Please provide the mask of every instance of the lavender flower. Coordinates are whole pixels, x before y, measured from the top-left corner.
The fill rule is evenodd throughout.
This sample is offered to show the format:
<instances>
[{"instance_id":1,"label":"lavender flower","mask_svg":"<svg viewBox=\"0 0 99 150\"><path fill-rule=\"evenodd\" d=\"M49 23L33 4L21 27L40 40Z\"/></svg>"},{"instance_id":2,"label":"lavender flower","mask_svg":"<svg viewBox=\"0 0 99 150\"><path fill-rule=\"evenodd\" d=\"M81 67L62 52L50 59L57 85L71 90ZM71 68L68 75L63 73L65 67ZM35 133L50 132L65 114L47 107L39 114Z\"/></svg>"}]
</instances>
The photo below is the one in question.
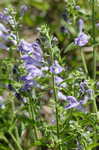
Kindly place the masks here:
<instances>
[{"instance_id":1,"label":"lavender flower","mask_svg":"<svg viewBox=\"0 0 99 150\"><path fill-rule=\"evenodd\" d=\"M9 50L9 49L5 44L1 43L0 44L0 49Z\"/></svg>"},{"instance_id":2,"label":"lavender flower","mask_svg":"<svg viewBox=\"0 0 99 150\"><path fill-rule=\"evenodd\" d=\"M87 89L89 90L86 90L86 95L87 93L88 98L92 98L92 97L94 93L95 92L91 89Z\"/></svg>"},{"instance_id":3,"label":"lavender flower","mask_svg":"<svg viewBox=\"0 0 99 150\"><path fill-rule=\"evenodd\" d=\"M24 16L25 13L28 9L29 8L25 5L21 5L20 10L20 15L23 16Z\"/></svg>"},{"instance_id":4,"label":"lavender flower","mask_svg":"<svg viewBox=\"0 0 99 150\"><path fill-rule=\"evenodd\" d=\"M67 100L69 104L65 106L65 109L68 109L75 108L81 104L76 100L76 98L72 96L67 96L66 99Z\"/></svg>"},{"instance_id":5,"label":"lavender flower","mask_svg":"<svg viewBox=\"0 0 99 150\"><path fill-rule=\"evenodd\" d=\"M32 44L33 50L33 54L36 59L41 62L42 60L43 62L43 56L41 48L39 43L37 42L33 42Z\"/></svg>"},{"instance_id":6,"label":"lavender flower","mask_svg":"<svg viewBox=\"0 0 99 150\"><path fill-rule=\"evenodd\" d=\"M25 64L26 67L30 65L32 65L39 66L40 68L41 64L41 63L35 59L32 59L34 58L28 55L24 55L20 57L22 58L20 59L24 60Z\"/></svg>"},{"instance_id":7,"label":"lavender flower","mask_svg":"<svg viewBox=\"0 0 99 150\"><path fill-rule=\"evenodd\" d=\"M27 71L27 75L26 75L22 77L21 78L22 81L23 79L24 83L23 89L26 90L30 89L31 87L36 86L36 87L38 86L35 80L34 79L34 78L41 77L43 76L43 72L41 68L42 64L43 57L42 55L42 51L39 44L38 43L38 42L29 43L23 40L21 40L21 42L19 44L19 51L23 52L22 53L21 59L24 61L24 67Z\"/></svg>"},{"instance_id":8,"label":"lavender flower","mask_svg":"<svg viewBox=\"0 0 99 150\"><path fill-rule=\"evenodd\" d=\"M8 33L9 30L2 24L0 22L0 31L7 33Z\"/></svg>"},{"instance_id":9,"label":"lavender flower","mask_svg":"<svg viewBox=\"0 0 99 150\"><path fill-rule=\"evenodd\" d=\"M31 43L26 42L25 40L21 40L18 47L18 50L22 52L23 53L32 53L33 51L33 49Z\"/></svg>"},{"instance_id":10,"label":"lavender flower","mask_svg":"<svg viewBox=\"0 0 99 150\"><path fill-rule=\"evenodd\" d=\"M55 74L58 74L62 72L63 71L63 67L62 67L59 65L57 60L55 60L54 64L50 67L50 71Z\"/></svg>"},{"instance_id":11,"label":"lavender flower","mask_svg":"<svg viewBox=\"0 0 99 150\"><path fill-rule=\"evenodd\" d=\"M76 10L80 10L80 6L78 5L75 6Z\"/></svg>"},{"instance_id":12,"label":"lavender flower","mask_svg":"<svg viewBox=\"0 0 99 150\"><path fill-rule=\"evenodd\" d=\"M76 37L74 43L79 46L81 47L87 44L89 39L89 36L83 32L84 23L85 22L81 19L78 20L79 30L79 34L77 38Z\"/></svg>"},{"instance_id":13,"label":"lavender flower","mask_svg":"<svg viewBox=\"0 0 99 150\"><path fill-rule=\"evenodd\" d=\"M96 23L96 27L99 27L99 23Z\"/></svg>"},{"instance_id":14,"label":"lavender flower","mask_svg":"<svg viewBox=\"0 0 99 150\"><path fill-rule=\"evenodd\" d=\"M44 75L43 74L42 70L32 65L32 68L28 69L26 68L28 72L30 72L27 77L27 79L32 78L32 79L36 77L40 77Z\"/></svg>"},{"instance_id":15,"label":"lavender flower","mask_svg":"<svg viewBox=\"0 0 99 150\"><path fill-rule=\"evenodd\" d=\"M86 34L82 32L77 36L79 37L75 38L75 41L74 41L76 45L80 46L81 47L87 44L89 39L89 36Z\"/></svg>"},{"instance_id":16,"label":"lavender flower","mask_svg":"<svg viewBox=\"0 0 99 150\"><path fill-rule=\"evenodd\" d=\"M62 92L58 91L57 95L60 100L66 100L66 97Z\"/></svg>"},{"instance_id":17,"label":"lavender flower","mask_svg":"<svg viewBox=\"0 0 99 150\"><path fill-rule=\"evenodd\" d=\"M81 19L78 20L79 32L82 33L84 25L84 21Z\"/></svg>"},{"instance_id":18,"label":"lavender flower","mask_svg":"<svg viewBox=\"0 0 99 150\"><path fill-rule=\"evenodd\" d=\"M39 44L37 42L29 43L24 40L21 40L19 44L19 48L18 46L19 52L20 50L23 54L24 53L23 57L26 56L28 56L30 60L31 59L32 60L33 59L34 61L34 59L38 61L36 62L41 62L43 60L42 51ZM29 57L31 56L31 58Z\"/></svg>"},{"instance_id":19,"label":"lavender flower","mask_svg":"<svg viewBox=\"0 0 99 150\"><path fill-rule=\"evenodd\" d=\"M1 11L0 13L0 20L2 20L4 16L4 15Z\"/></svg>"},{"instance_id":20,"label":"lavender flower","mask_svg":"<svg viewBox=\"0 0 99 150\"><path fill-rule=\"evenodd\" d=\"M66 86L66 83L61 83L64 81L61 77L55 76L55 82L57 86L61 87L66 88L67 84Z\"/></svg>"},{"instance_id":21,"label":"lavender flower","mask_svg":"<svg viewBox=\"0 0 99 150\"><path fill-rule=\"evenodd\" d=\"M7 24L9 20L9 16L5 15L4 13L0 12L0 20L6 22Z\"/></svg>"},{"instance_id":22,"label":"lavender flower","mask_svg":"<svg viewBox=\"0 0 99 150\"><path fill-rule=\"evenodd\" d=\"M69 104L65 106L65 109L68 109L75 108L80 110L80 108L83 112L84 109L82 105L86 104L88 101L89 97L88 96L84 96L84 98L78 102L76 98L72 96L67 96L66 99L67 100Z\"/></svg>"},{"instance_id":23,"label":"lavender flower","mask_svg":"<svg viewBox=\"0 0 99 150\"><path fill-rule=\"evenodd\" d=\"M88 89L88 85L86 80L85 80L81 82L80 85L80 92L84 94L87 89Z\"/></svg>"}]
</instances>

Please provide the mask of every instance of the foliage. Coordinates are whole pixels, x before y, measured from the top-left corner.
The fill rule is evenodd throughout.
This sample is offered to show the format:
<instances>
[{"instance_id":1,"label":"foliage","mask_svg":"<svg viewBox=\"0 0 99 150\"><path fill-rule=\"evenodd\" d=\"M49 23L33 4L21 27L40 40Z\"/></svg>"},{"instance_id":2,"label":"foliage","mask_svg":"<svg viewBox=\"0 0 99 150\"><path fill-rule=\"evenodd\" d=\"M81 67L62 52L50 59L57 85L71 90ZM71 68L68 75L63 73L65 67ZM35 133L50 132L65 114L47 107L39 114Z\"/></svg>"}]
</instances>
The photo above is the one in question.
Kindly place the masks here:
<instances>
[{"instance_id":1,"label":"foliage","mask_svg":"<svg viewBox=\"0 0 99 150\"><path fill-rule=\"evenodd\" d=\"M0 2L4 8L9 2L9 7L2 10L0 14L0 92L0 150L30 150L34 149L41 150L45 149L52 150L94 150L99 148L99 121L98 102L99 92L98 69L98 56L95 52L98 47L98 28L97 21L98 15L95 16L97 9L98 1L87 1L85 7L83 1L72 0L60 2L60 1L29 0L23 5L24 1L5 1ZM35 36L31 37L30 33L34 31L36 28ZM90 64L90 60L93 61L92 68ZM27 35L24 30L27 30ZM87 8L86 6L91 6Z\"/></svg>"}]
</instances>

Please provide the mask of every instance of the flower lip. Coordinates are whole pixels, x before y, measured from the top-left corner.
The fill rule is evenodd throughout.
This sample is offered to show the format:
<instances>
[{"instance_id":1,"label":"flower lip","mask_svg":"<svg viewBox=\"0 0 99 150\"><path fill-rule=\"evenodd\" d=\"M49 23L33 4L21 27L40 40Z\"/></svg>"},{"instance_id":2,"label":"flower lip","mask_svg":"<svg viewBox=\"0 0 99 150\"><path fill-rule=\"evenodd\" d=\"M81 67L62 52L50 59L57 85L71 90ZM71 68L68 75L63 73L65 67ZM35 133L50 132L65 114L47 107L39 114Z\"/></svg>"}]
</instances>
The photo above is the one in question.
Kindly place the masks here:
<instances>
[{"instance_id":1,"label":"flower lip","mask_svg":"<svg viewBox=\"0 0 99 150\"><path fill-rule=\"evenodd\" d=\"M90 37L86 34L82 32L80 33L79 34L77 38L76 37L74 43L79 46L81 47L87 44Z\"/></svg>"},{"instance_id":2,"label":"flower lip","mask_svg":"<svg viewBox=\"0 0 99 150\"><path fill-rule=\"evenodd\" d=\"M53 64L50 68L50 71L55 74L59 74L60 73L65 69L59 65L57 60L55 60Z\"/></svg>"}]
</instances>

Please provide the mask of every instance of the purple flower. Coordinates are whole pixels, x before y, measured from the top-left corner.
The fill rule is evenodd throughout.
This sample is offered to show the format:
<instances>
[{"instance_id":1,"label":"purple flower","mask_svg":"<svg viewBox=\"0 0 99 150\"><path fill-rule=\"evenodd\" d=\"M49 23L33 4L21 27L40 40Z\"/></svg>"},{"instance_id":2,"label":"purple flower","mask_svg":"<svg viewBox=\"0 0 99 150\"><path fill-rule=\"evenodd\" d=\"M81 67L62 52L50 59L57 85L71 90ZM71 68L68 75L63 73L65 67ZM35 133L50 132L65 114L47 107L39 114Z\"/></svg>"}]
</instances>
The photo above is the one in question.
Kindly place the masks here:
<instances>
[{"instance_id":1,"label":"purple flower","mask_svg":"<svg viewBox=\"0 0 99 150\"><path fill-rule=\"evenodd\" d=\"M81 104L76 100L76 98L72 96L67 96L66 99L67 100L69 104L65 106L65 109L68 109L75 108Z\"/></svg>"},{"instance_id":2,"label":"purple flower","mask_svg":"<svg viewBox=\"0 0 99 150\"><path fill-rule=\"evenodd\" d=\"M20 15L23 16L24 16L25 13L28 9L29 8L25 5L21 5L20 10Z\"/></svg>"},{"instance_id":3,"label":"purple flower","mask_svg":"<svg viewBox=\"0 0 99 150\"><path fill-rule=\"evenodd\" d=\"M58 91L57 95L60 100L66 100L66 97L62 92Z\"/></svg>"},{"instance_id":4,"label":"purple flower","mask_svg":"<svg viewBox=\"0 0 99 150\"><path fill-rule=\"evenodd\" d=\"M32 69L28 72L30 72L27 76L27 81L29 78L33 78L31 79L38 77L42 77L43 76L43 72L41 71L42 70L34 66L35 67L31 68Z\"/></svg>"},{"instance_id":5,"label":"purple flower","mask_svg":"<svg viewBox=\"0 0 99 150\"><path fill-rule=\"evenodd\" d=\"M4 15L1 11L0 13L0 20L2 20L4 16Z\"/></svg>"},{"instance_id":6,"label":"purple flower","mask_svg":"<svg viewBox=\"0 0 99 150\"><path fill-rule=\"evenodd\" d=\"M86 93L84 92L88 89L88 85L86 80L85 80L81 82L80 85L80 89L81 93Z\"/></svg>"},{"instance_id":7,"label":"purple flower","mask_svg":"<svg viewBox=\"0 0 99 150\"><path fill-rule=\"evenodd\" d=\"M33 49L31 43L26 42L25 40L21 40L19 44L19 48L18 46L19 51L26 53L32 53L33 51Z\"/></svg>"},{"instance_id":8,"label":"purple flower","mask_svg":"<svg viewBox=\"0 0 99 150\"><path fill-rule=\"evenodd\" d=\"M76 10L80 10L80 6L78 5L75 6Z\"/></svg>"},{"instance_id":9,"label":"purple flower","mask_svg":"<svg viewBox=\"0 0 99 150\"><path fill-rule=\"evenodd\" d=\"M61 77L55 76L55 81L56 85L61 87L66 88L67 84L66 86L66 83L60 83L64 81Z\"/></svg>"},{"instance_id":10,"label":"purple flower","mask_svg":"<svg viewBox=\"0 0 99 150\"><path fill-rule=\"evenodd\" d=\"M0 44L0 49L9 50L9 49L5 44L1 43Z\"/></svg>"},{"instance_id":11,"label":"purple flower","mask_svg":"<svg viewBox=\"0 0 99 150\"><path fill-rule=\"evenodd\" d=\"M41 48L39 43L38 42L34 42L32 43L33 51L33 57L35 57L38 61L42 62L40 61L43 61L43 56Z\"/></svg>"},{"instance_id":12,"label":"purple flower","mask_svg":"<svg viewBox=\"0 0 99 150\"><path fill-rule=\"evenodd\" d=\"M39 66L40 68L41 64L40 62L39 62L35 59L34 59L30 56L26 54L26 55L21 56L21 59L24 60L25 66L32 65Z\"/></svg>"},{"instance_id":13,"label":"purple flower","mask_svg":"<svg viewBox=\"0 0 99 150\"><path fill-rule=\"evenodd\" d=\"M83 32L84 22L82 19L79 19L78 22L79 30L79 34L77 38L76 37L74 43L79 46L81 47L87 44L89 39L89 36Z\"/></svg>"},{"instance_id":14,"label":"purple flower","mask_svg":"<svg viewBox=\"0 0 99 150\"><path fill-rule=\"evenodd\" d=\"M81 34L84 26L84 21L81 19L79 19L78 22L79 27L79 31Z\"/></svg>"},{"instance_id":15,"label":"purple flower","mask_svg":"<svg viewBox=\"0 0 99 150\"><path fill-rule=\"evenodd\" d=\"M99 23L96 23L96 27L99 27Z\"/></svg>"},{"instance_id":16,"label":"purple flower","mask_svg":"<svg viewBox=\"0 0 99 150\"><path fill-rule=\"evenodd\" d=\"M0 20L6 22L10 21L9 20L9 16L5 15L4 13L0 12Z\"/></svg>"},{"instance_id":17,"label":"purple flower","mask_svg":"<svg viewBox=\"0 0 99 150\"><path fill-rule=\"evenodd\" d=\"M77 45L81 47L87 44L89 39L89 36L82 32L77 36L79 37L75 38L75 41L74 41L76 45Z\"/></svg>"},{"instance_id":18,"label":"purple flower","mask_svg":"<svg viewBox=\"0 0 99 150\"><path fill-rule=\"evenodd\" d=\"M62 72L63 71L63 67L62 67L59 65L57 60L55 60L54 64L50 67L50 71L55 74L58 74Z\"/></svg>"},{"instance_id":19,"label":"purple flower","mask_svg":"<svg viewBox=\"0 0 99 150\"><path fill-rule=\"evenodd\" d=\"M89 90L86 90L86 93L89 98L93 98L92 97L94 93L95 92L91 89L87 89Z\"/></svg>"},{"instance_id":20,"label":"purple flower","mask_svg":"<svg viewBox=\"0 0 99 150\"><path fill-rule=\"evenodd\" d=\"M32 77L28 78L26 75L21 77L20 76L20 80L23 80L24 82L24 84L22 88L21 89L22 91L26 91L30 89L32 88L30 87L38 87L38 85L36 81L32 79L34 78Z\"/></svg>"},{"instance_id":21,"label":"purple flower","mask_svg":"<svg viewBox=\"0 0 99 150\"><path fill-rule=\"evenodd\" d=\"M32 62L37 60L37 62L42 62L43 58L42 53L42 51L39 44L37 42L29 43L23 40L21 40L21 42L19 44L19 49L18 47L19 51L21 51L23 54L24 52L23 59L26 59L28 61L29 60L30 61L31 59Z\"/></svg>"},{"instance_id":22,"label":"purple flower","mask_svg":"<svg viewBox=\"0 0 99 150\"><path fill-rule=\"evenodd\" d=\"M24 83L23 89L28 89L34 86L37 86L37 83L35 83L34 78L41 77L43 76L42 67L41 69L42 65L42 59L43 61L42 51L39 44L38 43L38 42L29 43L23 40L21 40L21 42L19 44L19 51L23 52L22 53L21 59L24 61L24 67L27 71L27 75L26 75L22 77L21 78L22 81L23 79Z\"/></svg>"},{"instance_id":23,"label":"purple flower","mask_svg":"<svg viewBox=\"0 0 99 150\"><path fill-rule=\"evenodd\" d=\"M0 31L7 33L8 33L9 30L2 24L0 22Z\"/></svg>"}]
</instances>

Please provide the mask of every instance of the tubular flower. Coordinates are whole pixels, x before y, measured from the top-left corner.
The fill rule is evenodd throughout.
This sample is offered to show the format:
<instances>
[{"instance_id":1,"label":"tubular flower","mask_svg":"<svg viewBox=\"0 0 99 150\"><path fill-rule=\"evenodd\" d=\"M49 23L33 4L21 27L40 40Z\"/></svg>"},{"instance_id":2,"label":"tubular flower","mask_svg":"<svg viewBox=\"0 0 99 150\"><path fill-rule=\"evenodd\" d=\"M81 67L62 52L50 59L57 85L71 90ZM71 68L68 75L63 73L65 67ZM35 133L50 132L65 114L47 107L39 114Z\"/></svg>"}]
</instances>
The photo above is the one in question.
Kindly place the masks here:
<instances>
[{"instance_id":1,"label":"tubular flower","mask_svg":"<svg viewBox=\"0 0 99 150\"><path fill-rule=\"evenodd\" d=\"M24 63L23 63L25 70L26 68L27 74L27 75L21 77L21 81L22 80L24 81L24 85L23 89L25 90L30 88L34 86L38 87L37 86L37 81L36 83L35 78L40 77L44 76L43 75L43 72L41 68L42 66L42 59L43 61L42 51L39 44L37 42L29 43L23 40L21 40L19 44L19 52L20 50L22 54L21 59L22 59Z\"/></svg>"},{"instance_id":2,"label":"tubular flower","mask_svg":"<svg viewBox=\"0 0 99 150\"><path fill-rule=\"evenodd\" d=\"M75 108L81 104L76 100L76 98L72 96L67 96L66 99L69 104L65 106L65 109L68 109Z\"/></svg>"},{"instance_id":3,"label":"tubular flower","mask_svg":"<svg viewBox=\"0 0 99 150\"><path fill-rule=\"evenodd\" d=\"M76 45L80 46L81 47L87 44L89 39L89 36L86 34L82 32L77 36L79 37L75 38L75 41L74 41Z\"/></svg>"},{"instance_id":4,"label":"tubular flower","mask_svg":"<svg viewBox=\"0 0 99 150\"><path fill-rule=\"evenodd\" d=\"M57 86L61 87L66 88L66 86L67 86L65 82L63 84L62 82L64 81L61 77L57 76L55 76L55 82Z\"/></svg>"},{"instance_id":5,"label":"tubular flower","mask_svg":"<svg viewBox=\"0 0 99 150\"><path fill-rule=\"evenodd\" d=\"M89 40L90 37L86 34L83 32L84 25L84 21L81 19L79 19L78 22L79 29L79 33L77 38L75 38L74 43L79 46L81 47L87 44Z\"/></svg>"},{"instance_id":6,"label":"tubular flower","mask_svg":"<svg viewBox=\"0 0 99 150\"><path fill-rule=\"evenodd\" d=\"M63 71L63 67L62 67L59 65L57 60L56 59L54 63L50 68L50 72L55 73L53 74L58 74L62 72Z\"/></svg>"}]
</instances>

